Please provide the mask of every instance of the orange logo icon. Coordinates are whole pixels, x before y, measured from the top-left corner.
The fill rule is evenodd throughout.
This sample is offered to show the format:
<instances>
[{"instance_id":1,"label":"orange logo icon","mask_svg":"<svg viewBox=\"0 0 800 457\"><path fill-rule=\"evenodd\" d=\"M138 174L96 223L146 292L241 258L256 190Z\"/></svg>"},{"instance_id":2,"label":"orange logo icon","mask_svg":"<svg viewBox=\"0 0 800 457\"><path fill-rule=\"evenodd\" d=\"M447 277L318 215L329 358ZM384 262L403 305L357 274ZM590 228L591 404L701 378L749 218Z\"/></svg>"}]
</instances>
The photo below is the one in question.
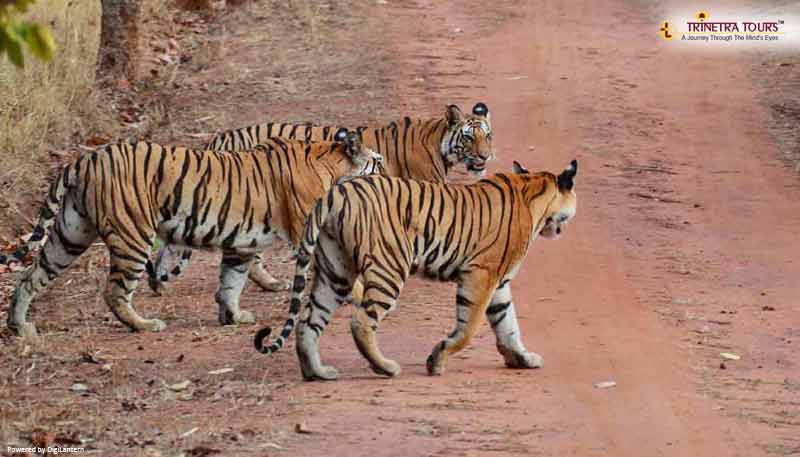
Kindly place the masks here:
<instances>
[{"instance_id":1,"label":"orange logo icon","mask_svg":"<svg viewBox=\"0 0 800 457\"><path fill-rule=\"evenodd\" d=\"M668 22L664 22L661 28L659 29L661 33L663 38L666 40L670 40L674 37L670 29L669 23Z\"/></svg>"}]
</instances>

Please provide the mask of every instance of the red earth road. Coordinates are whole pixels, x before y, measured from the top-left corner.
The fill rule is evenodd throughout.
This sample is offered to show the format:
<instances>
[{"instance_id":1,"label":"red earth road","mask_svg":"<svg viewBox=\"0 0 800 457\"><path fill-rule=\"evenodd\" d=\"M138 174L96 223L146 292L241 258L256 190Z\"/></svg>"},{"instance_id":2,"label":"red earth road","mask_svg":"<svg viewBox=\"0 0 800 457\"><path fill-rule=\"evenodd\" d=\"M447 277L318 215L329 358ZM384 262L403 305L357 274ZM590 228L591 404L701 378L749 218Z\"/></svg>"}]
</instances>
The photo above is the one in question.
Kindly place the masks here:
<instances>
[{"instance_id":1,"label":"red earth road","mask_svg":"<svg viewBox=\"0 0 800 457\"><path fill-rule=\"evenodd\" d=\"M518 15L476 41L461 42L450 34L476 27L470 14L482 11L480 2L422 7L428 23L447 27L435 43L399 45L409 55L420 54L420 47L436 57L407 70L410 75L422 73L426 82L411 95L418 97L434 87L436 100L446 99L454 87L484 86L471 95L490 104L499 159L493 169L508 170L513 159L533 169L561 170L574 156L580 160L578 217L558 242L538 241L512 286L527 346L545 357L545 368L537 371L503 370L487 325L463 358L455 358L442 378L425 377L423 359L440 335L408 329L426 313L402 305L380 332L385 350L406 367L399 379L383 381L352 365L348 337L342 330L322 340L329 360L343 368L343 379L336 384L301 384L293 392L309 402L308 420L325 433L296 445L298 451L327 448L337 455L417 455L680 456L760 456L788 430L749 422L728 411L736 408L703 393L714 389L719 349L693 346L693 317L707 313L711 327L716 313L740 309L735 330L724 335L726 346L748 353L740 364L728 364L743 375L756 367L755 352L762 351L761 374L770 372L765 360L781 356L758 321L759 296L766 289L787 329L796 328L799 316L789 308L798 293L797 234L800 218L796 177L777 163L775 146L766 131L766 117L748 76L747 56L680 53L657 39L657 19L633 2L611 0L518 2ZM463 78L448 72L447 49L471 54L475 59ZM451 325L447 313L437 313L441 333ZM593 383L614 379L615 388L595 389ZM779 376L798 374L790 368Z\"/></svg>"}]
</instances>

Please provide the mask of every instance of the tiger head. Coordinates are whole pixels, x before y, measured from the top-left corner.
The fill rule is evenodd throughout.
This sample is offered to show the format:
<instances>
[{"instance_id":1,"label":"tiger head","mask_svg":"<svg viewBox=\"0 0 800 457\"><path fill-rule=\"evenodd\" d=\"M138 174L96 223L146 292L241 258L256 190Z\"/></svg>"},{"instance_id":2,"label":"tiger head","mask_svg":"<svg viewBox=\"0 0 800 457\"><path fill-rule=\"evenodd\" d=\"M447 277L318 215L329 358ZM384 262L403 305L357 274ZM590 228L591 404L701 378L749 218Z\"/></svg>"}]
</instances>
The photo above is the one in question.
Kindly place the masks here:
<instances>
[{"instance_id":1,"label":"tiger head","mask_svg":"<svg viewBox=\"0 0 800 457\"><path fill-rule=\"evenodd\" d=\"M383 163L384 159L382 155L369 148L362 143L359 133L355 131L349 131L344 128L340 128L336 133L333 141L344 144L344 153L352 163L353 167L349 177L359 176L373 174L385 174Z\"/></svg>"},{"instance_id":2,"label":"tiger head","mask_svg":"<svg viewBox=\"0 0 800 457\"><path fill-rule=\"evenodd\" d=\"M474 106L471 114L464 115L457 105L449 105L446 110L446 118L448 125L448 130L442 139L441 151L445 160L451 166L463 161L468 171L477 176L483 176L486 172L486 162L494 157L492 150L492 133L490 115L488 108L484 103L478 103Z\"/></svg>"},{"instance_id":3,"label":"tiger head","mask_svg":"<svg viewBox=\"0 0 800 457\"><path fill-rule=\"evenodd\" d=\"M549 239L557 239L563 230L565 225L573 218L576 212L577 197L574 189L575 179L577 172L577 160L572 160L569 166L558 176L547 173L539 174L549 181L553 181L556 191L551 193L544 190L535 192L534 197L530 199L531 213L537 214L536 207L541 208L537 211L541 216L536 223L535 228L539 236ZM515 161L513 168L514 173L522 175L530 175L527 169ZM548 201L542 210L542 203L537 201L541 195Z\"/></svg>"}]
</instances>

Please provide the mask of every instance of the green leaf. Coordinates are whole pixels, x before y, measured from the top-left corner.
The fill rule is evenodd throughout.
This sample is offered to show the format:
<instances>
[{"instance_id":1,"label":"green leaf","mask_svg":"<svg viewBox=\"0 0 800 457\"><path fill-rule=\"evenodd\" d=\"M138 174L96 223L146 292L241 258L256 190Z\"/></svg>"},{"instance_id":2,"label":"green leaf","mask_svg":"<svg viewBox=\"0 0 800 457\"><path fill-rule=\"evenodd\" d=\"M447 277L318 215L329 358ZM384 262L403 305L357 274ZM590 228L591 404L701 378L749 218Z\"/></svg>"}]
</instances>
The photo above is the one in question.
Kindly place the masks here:
<instances>
[{"instance_id":1,"label":"green leaf","mask_svg":"<svg viewBox=\"0 0 800 457\"><path fill-rule=\"evenodd\" d=\"M24 60L21 47L19 42L14 40L8 40L5 44L5 48L8 54L9 60L16 66L22 68L24 67Z\"/></svg>"},{"instance_id":2,"label":"green leaf","mask_svg":"<svg viewBox=\"0 0 800 457\"><path fill-rule=\"evenodd\" d=\"M53 56L56 47L55 42L49 30L41 25L35 24L29 28L29 32L26 41L32 53L37 57L43 60L50 60Z\"/></svg>"},{"instance_id":3,"label":"green leaf","mask_svg":"<svg viewBox=\"0 0 800 457\"><path fill-rule=\"evenodd\" d=\"M13 19L6 24L5 30L9 40L14 42L21 43L26 35L28 30L27 25L18 22L13 20Z\"/></svg>"}]
</instances>

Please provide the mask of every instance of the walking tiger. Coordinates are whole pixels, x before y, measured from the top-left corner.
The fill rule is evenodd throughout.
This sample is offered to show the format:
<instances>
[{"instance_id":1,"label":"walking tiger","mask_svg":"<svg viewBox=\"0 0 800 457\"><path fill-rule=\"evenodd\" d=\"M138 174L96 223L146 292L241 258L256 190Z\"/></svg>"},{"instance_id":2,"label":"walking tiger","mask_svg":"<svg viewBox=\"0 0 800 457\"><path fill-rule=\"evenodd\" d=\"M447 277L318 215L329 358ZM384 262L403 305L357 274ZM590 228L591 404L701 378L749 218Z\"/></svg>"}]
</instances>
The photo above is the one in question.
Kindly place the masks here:
<instances>
[{"instance_id":1,"label":"walking tiger","mask_svg":"<svg viewBox=\"0 0 800 457\"><path fill-rule=\"evenodd\" d=\"M169 242L197 248L217 248L223 251L219 288L216 294L220 322L226 324L255 322L252 314L239 309L239 296L255 254L262 251L277 235L298 242L307 216L315 200L332 186L348 178L380 171L382 157L363 145L355 132L341 132L340 141L309 143L294 140L272 139L247 151L233 153L205 152L144 142L112 145L84 154L64 168L52 185L37 226L27 245L14 255L19 259L46 240L33 265L19 276L8 313L8 325L13 331L25 327L29 303L100 236L110 252L110 270L104 297L113 314L132 331L160 331L166 326L161 320L142 318L131 305L132 295L147 262L155 235Z\"/></svg>"},{"instance_id":2,"label":"walking tiger","mask_svg":"<svg viewBox=\"0 0 800 457\"><path fill-rule=\"evenodd\" d=\"M381 176L360 177L335 186L316 203L306 224L299 251L288 318L280 335L266 347L262 342L272 331L267 326L255 335L254 344L258 351L268 354L281 349L299 318L296 347L303 376L306 380L334 380L339 375L336 369L321 362L318 341L338 306L349 297L356 277L363 278L364 296L351 317L351 331L357 347L376 373L391 376L400 374L400 365L382 355L377 343L376 331L380 322L393 309L409 275L419 271L430 278L457 283L455 328L450 335L434 347L427 361L427 370L430 375L442 374L448 357L467 345L486 314L496 336L497 347L509 367L534 368L543 366L543 357L524 348L511 294L511 284L532 242L539 237L556 238L575 214L577 199L574 188L578 162L574 161L559 176L546 172L531 174L515 161L513 174L498 174L470 185L452 185ZM302 311L301 302L312 255L316 266L309 302Z\"/></svg>"}]
</instances>

